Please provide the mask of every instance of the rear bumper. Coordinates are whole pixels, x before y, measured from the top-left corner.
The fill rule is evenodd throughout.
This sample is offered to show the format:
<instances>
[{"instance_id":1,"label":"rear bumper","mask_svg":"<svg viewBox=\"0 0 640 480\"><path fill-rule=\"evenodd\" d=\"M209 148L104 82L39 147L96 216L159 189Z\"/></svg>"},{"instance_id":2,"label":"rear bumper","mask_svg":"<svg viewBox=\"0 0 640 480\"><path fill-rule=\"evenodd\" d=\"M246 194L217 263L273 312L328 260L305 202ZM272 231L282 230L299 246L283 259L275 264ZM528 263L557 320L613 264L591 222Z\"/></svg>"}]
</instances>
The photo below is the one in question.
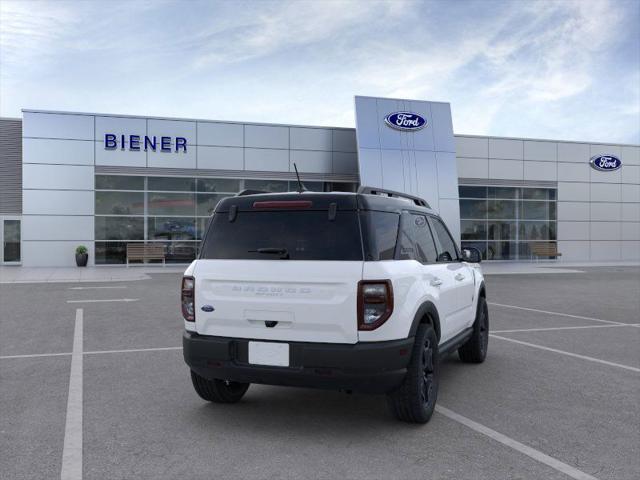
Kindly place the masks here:
<instances>
[{"instance_id":1,"label":"rear bumper","mask_svg":"<svg viewBox=\"0 0 640 480\"><path fill-rule=\"evenodd\" d=\"M410 338L392 341L350 344L341 344L290 342L290 367L276 367L248 364L248 339L208 336L204 336L186 331L183 336L183 352L185 361L193 371L204 377L251 383L345 390L370 393L385 393L398 387L404 378L409 360L414 339Z\"/></svg>"}]
</instances>

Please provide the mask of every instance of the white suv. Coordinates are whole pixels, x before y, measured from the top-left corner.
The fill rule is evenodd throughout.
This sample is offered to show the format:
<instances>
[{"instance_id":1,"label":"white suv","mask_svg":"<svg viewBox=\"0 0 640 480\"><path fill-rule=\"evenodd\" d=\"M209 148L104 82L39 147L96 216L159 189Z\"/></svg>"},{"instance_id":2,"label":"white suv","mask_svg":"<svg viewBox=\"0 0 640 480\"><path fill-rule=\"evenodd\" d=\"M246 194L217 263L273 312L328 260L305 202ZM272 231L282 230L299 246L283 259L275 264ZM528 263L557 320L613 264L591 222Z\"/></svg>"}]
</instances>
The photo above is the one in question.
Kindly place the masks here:
<instances>
[{"instance_id":1,"label":"white suv","mask_svg":"<svg viewBox=\"0 0 640 480\"><path fill-rule=\"evenodd\" d=\"M488 339L488 313L479 250L465 249L461 254L443 221L421 199L388 191L361 188L358 193L259 193L247 191L219 202L202 243L201 256L188 267L182 282L181 300L185 329L183 340L184 353L196 392L207 401L230 403L239 401L251 383L309 387L386 394L391 411L401 421L424 423L431 418L438 394L439 358L457 349L461 361L480 363L486 358Z\"/></svg>"}]
</instances>

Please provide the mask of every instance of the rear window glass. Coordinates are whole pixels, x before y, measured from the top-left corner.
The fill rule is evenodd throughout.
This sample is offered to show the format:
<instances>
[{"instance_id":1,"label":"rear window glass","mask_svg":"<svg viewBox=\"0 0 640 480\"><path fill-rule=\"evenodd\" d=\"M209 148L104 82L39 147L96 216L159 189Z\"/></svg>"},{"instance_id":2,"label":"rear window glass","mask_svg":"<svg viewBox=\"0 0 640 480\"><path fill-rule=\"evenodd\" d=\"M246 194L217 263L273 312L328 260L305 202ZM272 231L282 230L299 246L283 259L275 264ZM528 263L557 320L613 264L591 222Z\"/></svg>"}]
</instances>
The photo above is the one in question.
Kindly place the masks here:
<instances>
[{"instance_id":1,"label":"rear window glass","mask_svg":"<svg viewBox=\"0 0 640 480\"><path fill-rule=\"evenodd\" d=\"M346 260L355 261L363 259L362 244L357 213L353 211L338 211L334 220L330 221L326 210L324 211L288 211L238 212L237 217L230 223L228 213L215 214L212 220L202 250L201 259L231 259L276 260L287 258L293 260Z\"/></svg>"}]
</instances>

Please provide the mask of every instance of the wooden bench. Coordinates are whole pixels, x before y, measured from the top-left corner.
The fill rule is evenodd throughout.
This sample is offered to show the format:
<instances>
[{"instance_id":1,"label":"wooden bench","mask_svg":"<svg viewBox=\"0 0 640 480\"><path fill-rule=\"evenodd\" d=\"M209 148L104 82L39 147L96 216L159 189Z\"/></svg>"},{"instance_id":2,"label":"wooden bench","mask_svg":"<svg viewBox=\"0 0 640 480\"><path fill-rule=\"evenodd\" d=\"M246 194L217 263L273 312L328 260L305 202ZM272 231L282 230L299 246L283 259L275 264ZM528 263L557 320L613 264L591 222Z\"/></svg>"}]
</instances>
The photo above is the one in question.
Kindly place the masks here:
<instances>
[{"instance_id":1,"label":"wooden bench","mask_svg":"<svg viewBox=\"0 0 640 480\"><path fill-rule=\"evenodd\" d=\"M163 245L154 245L138 243L129 243L127 246L126 256L127 254L127 267L130 261L134 261L139 260L145 263L150 260L162 260L163 265L165 265L165 250Z\"/></svg>"},{"instance_id":2,"label":"wooden bench","mask_svg":"<svg viewBox=\"0 0 640 480\"><path fill-rule=\"evenodd\" d=\"M556 258L563 255L557 251L557 244L552 242L536 242L531 245L531 254L536 256L537 258L544 257L552 257Z\"/></svg>"}]
</instances>

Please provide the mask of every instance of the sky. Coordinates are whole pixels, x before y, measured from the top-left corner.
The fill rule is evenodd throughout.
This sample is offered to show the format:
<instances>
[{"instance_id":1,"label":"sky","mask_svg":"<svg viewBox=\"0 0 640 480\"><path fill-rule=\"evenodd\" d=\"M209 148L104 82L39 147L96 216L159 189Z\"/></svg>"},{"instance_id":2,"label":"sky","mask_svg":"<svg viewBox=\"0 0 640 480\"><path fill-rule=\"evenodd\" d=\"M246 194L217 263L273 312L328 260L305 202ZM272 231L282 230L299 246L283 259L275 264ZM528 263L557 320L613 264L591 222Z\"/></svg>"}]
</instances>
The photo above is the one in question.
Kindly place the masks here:
<instances>
[{"instance_id":1,"label":"sky","mask_svg":"<svg viewBox=\"0 0 640 480\"><path fill-rule=\"evenodd\" d=\"M22 108L348 127L354 127L354 95L363 95L451 102L454 133L640 144L640 0L476 1L255 1L60 1L0 0L0 116L20 117Z\"/></svg>"}]
</instances>

